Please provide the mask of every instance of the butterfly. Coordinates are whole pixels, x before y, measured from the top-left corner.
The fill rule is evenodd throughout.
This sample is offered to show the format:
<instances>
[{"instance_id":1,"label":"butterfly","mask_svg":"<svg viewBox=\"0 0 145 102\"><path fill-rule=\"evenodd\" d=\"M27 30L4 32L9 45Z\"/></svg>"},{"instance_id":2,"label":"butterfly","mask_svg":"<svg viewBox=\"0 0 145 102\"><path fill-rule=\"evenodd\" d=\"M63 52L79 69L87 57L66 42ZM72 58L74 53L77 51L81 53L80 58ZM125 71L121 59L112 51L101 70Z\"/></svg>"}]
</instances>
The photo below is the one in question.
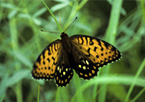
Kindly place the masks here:
<instances>
[{"instance_id":1,"label":"butterfly","mask_svg":"<svg viewBox=\"0 0 145 102\"><path fill-rule=\"evenodd\" d=\"M56 40L48 45L42 52L38 57L33 66L32 75L34 79L47 79L45 80L55 79L57 85L61 87L64 86L65 86L69 83L73 76L73 69L78 74L80 78L86 79L90 79L96 76L99 70L98 68L103 67L103 66L120 59L121 57L121 53L112 45L104 41L94 37L83 35L76 35L69 37L68 36L64 31L61 35L61 41L60 39Z\"/></svg>"}]
</instances>

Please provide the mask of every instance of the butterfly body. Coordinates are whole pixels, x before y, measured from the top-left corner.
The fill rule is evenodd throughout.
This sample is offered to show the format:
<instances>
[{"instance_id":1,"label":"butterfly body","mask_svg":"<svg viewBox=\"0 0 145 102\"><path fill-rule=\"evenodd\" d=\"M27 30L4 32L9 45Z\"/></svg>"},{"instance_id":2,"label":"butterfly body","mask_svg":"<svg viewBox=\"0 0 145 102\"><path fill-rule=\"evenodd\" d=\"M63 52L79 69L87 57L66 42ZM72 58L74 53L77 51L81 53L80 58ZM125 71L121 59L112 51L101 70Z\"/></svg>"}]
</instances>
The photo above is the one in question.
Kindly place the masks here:
<instances>
[{"instance_id":1,"label":"butterfly body","mask_svg":"<svg viewBox=\"0 0 145 102\"><path fill-rule=\"evenodd\" d=\"M55 79L57 85L60 86L65 86L69 83L73 76L73 68L77 74L78 74L80 78L86 79L90 79L96 76L97 76L98 70L99 72L98 68L103 66L114 61L118 60L121 56L120 52L113 46L110 44L104 41L90 36L82 35L75 35L70 37L69 38L67 34L63 32L61 35L61 40L57 40L48 45L42 52L38 57L36 61L33 66L32 75L35 79Z\"/></svg>"},{"instance_id":2,"label":"butterfly body","mask_svg":"<svg viewBox=\"0 0 145 102\"><path fill-rule=\"evenodd\" d=\"M68 54L64 56L68 56L68 60L66 61L65 62L69 61L67 62L71 65L70 66L74 67L72 68L75 69L78 61L78 59L74 50L75 50L70 38L69 38L67 34L63 32L61 35L61 40L62 38L61 42L62 40L62 46L65 51L64 54Z\"/></svg>"},{"instance_id":3,"label":"butterfly body","mask_svg":"<svg viewBox=\"0 0 145 102\"><path fill-rule=\"evenodd\" d=\"M62 41L61 39L64 50L66 50L67 53L71 53L71 48L72 46L69 38L67 34L63 32L61 35L61 37Z\"/></svg>"}]
</instances>

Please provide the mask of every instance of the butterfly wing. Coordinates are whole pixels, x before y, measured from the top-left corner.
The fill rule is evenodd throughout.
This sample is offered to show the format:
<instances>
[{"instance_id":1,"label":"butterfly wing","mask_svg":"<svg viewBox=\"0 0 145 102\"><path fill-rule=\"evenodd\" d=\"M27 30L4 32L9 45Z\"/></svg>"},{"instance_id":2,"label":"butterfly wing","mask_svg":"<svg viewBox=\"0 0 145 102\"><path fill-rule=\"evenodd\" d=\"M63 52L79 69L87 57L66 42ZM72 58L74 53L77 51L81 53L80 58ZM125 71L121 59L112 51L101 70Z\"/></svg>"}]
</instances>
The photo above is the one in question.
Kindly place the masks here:
<instances>
[{"instance_id":1,"label":"butterfly wing","mask_svg":"<svg viewBox=\"0 0 145 102\"><path fill-rule=\"evenodd\" d=\"M75 69L79 76L85 79L89 79L97 75L98 69L98 68L108 64L119 59L121 56L120 52L113 46L110 44L102 40L92 37L84 35L75 35L71 37L70 37L72 44L75 50L78 57L77 66Z\"/></svg>"},{"instance_id":2,"label":"butterfly wing","mask_svg":"<svg viewBox=\"0 0 145 102\"><path fill-rule=\"evenodd\" d=\"M33 66L32 74L33 78L38 79L53 79L55 75L56 68L58 64L58 62L60 59L61 58L62 46L61 40L57 40L53 42L46 47L38 57Z\"/></svg>"},{"instance_id":3,"label":"butterfly wing","mask_svg":"<svg viewBox=\"0 0 145 102\"><path fill-rule=\"evenodd\" d=\"M65 86L69 83L73 76L73 73L72 66L70 66L69 58L68 57L68 53L65 53L67 52L63 49L62 53L61 60L58 65L56 69L55 77L56 83L57 85L63 87L61 86Z\"/></svg>"},{"instance_id":4,"label":"butterfly wing","mask_svg":"<svg viewBox=\"0 0 145 102\"><path fill-rule=\"evenodd\" d=\"M82 35L77 35L70 37L72 48L69 49L72 53L65 52L69 50L67 50L62 47L64 47L61 40L57 40L48 45L42 52L38 57L36 61L33 66L32 75L35 79L51 79L55 78L57 86L65 86L69 83L72 78L73 74L73 70L71 69L75 69L75 70L81 78L88 79L89 79L97 75L98 69L99 67L103 67L102 66L117 60L121 57L120 53L115 47L108 43L104 41L93 37Z\"/></svg>"},{"instance_id":5,"label":"butterfly wing","mask_svg":"<svg viewBox=\"0 0 145 102\"><path fill-rule=\"evenodd\" d=\"M36 61L33 66L32 75L35 79L47 79L49 80L55 78L56 82L57 85L60 86L66 86L69 82L71 79L73 75L73 71L71 67L70 69L70 65L69 63L67 54L63 48L61 40L57 40L53 42L46 47L38 57Z\"/></svg>"}]
</instances>

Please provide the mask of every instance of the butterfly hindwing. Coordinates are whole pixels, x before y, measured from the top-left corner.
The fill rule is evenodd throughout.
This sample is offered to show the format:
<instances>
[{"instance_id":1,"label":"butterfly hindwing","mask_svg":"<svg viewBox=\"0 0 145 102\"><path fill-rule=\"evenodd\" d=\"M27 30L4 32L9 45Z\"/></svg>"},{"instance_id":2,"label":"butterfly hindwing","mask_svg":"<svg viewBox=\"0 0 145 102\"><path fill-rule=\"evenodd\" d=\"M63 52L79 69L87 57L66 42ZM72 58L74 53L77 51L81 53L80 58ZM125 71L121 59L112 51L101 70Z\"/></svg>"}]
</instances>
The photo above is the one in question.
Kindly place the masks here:
<instances>
[{"instance_id":1,"label":"butterfly hindwing","mask_svg":"<svg viewBox=\"0 0 145 102\"><path fill-rule=\"evenodd\" d=\"M102 40L92 37L84 35L75 35L71 37L70 37L72 44L73 45L75 50L77 51L79 56L80 56L79 58L79 62L76 69L75 68L76 72L80 75L79 76L85 79L90 79L92 77L96 76L98 71L98 68L103 66L107 64L117 60L121 57L120 53L115 47L108 43Z\"/></svg>"},{"instance_id":2,"label":"butterfly hindwing","mask_svg":"<svg viewBox=\"0 0 145 102\"><path fill-rule=\"evenodd\" d=\"M56 68L58 64L58 60L59 61L61 56L62 46L61 40L57 40L53 42L46 47L38 57L33 66L32 75L35 79L53 79L55 75Z\"/></svg>"},{"instance_id":3,"label":"butterfly hindwing","mask_svg":"<svg viewBox=\"0 0 145 102\"><path fill-rule=\"evenodd\" d=\"M56 69L55 76L56 83L57 85L63 87L61 86L65 86L69 83L73 76L73 73L72 66L70 66L69 60L66 52L65 51L64 49L62 52L61 60L58 65Z\"/></svg>"},{"instance_id":4,"label":"butterfly hindwing","mask_svg":"<svg viewBox=\"0 0 145 102\"><path fill-rule=\"evenodd\" d=\"M84 54L78 54L79 58L78 56L78 60L79 60L75 69L76 73L78 74L80 78L86 79L90 79L95 76L97 76L98 71L99 71L95 64L94 64L90 61L86 59L83 55Z\"/></svg>"}]
</instances>

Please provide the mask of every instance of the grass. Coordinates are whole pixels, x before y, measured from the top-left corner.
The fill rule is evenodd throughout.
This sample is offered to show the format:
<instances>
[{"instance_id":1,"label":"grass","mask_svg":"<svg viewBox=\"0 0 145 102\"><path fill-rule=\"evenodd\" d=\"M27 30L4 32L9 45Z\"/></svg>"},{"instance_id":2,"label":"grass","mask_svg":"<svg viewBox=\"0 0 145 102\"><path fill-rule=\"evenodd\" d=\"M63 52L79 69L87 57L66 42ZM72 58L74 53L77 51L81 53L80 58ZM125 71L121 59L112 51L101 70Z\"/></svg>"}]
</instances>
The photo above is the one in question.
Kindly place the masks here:
<instances>
[{"instance_id":1,"label":"grass","mask_svg":"<svg viewBox=\"0 0 145 102\"><path fill-rule=\"evenodd\" d=\"M45 6L42 1L38 0L37 2L28 0L24 0L19 2L15 1L0 1L0 45L1 43L0 52L0 102L9 102L12 100L18 102L60 102L90 102L107 102L133 102L137 101L142 102L144 101L145 89L145 56L144 52L145 44L144 46L145 30L145 6L144 8L145 0L135 1L130 1L126 2L122 0L114 0L114 2L110 0L106 1L92 1L82 0L84 1L74 0L66 2L57 0L53 1L44 1L46 4ZM31 76L31 72L33 63L37 57L46 46L50 43L57 39L60 39L60 34L56 34L47 32L41 32L42 29L49 31L60 32L65 31L69 24L74 20L77 15L78 18L70 28L66 31L69 36L77 34L84 34L96 37L104 40L109 42L115 46L121 51L122 55L122 59L117 62L108 65L104 67L99 69L99 75L91 80L88 81L80 79L76 73L74 75L70 84L65 87L59 88L56 86L54 81L46 81L42 80L38 81L34 81ZM48 12L50 12L46 5L51 9L56 19ZM128 7L129 3L133 5L133 7ZM61 19L61 27L60 25L59 14ZM107 9L103 8L106 7Z\"/></svg>"}]
</instances>

